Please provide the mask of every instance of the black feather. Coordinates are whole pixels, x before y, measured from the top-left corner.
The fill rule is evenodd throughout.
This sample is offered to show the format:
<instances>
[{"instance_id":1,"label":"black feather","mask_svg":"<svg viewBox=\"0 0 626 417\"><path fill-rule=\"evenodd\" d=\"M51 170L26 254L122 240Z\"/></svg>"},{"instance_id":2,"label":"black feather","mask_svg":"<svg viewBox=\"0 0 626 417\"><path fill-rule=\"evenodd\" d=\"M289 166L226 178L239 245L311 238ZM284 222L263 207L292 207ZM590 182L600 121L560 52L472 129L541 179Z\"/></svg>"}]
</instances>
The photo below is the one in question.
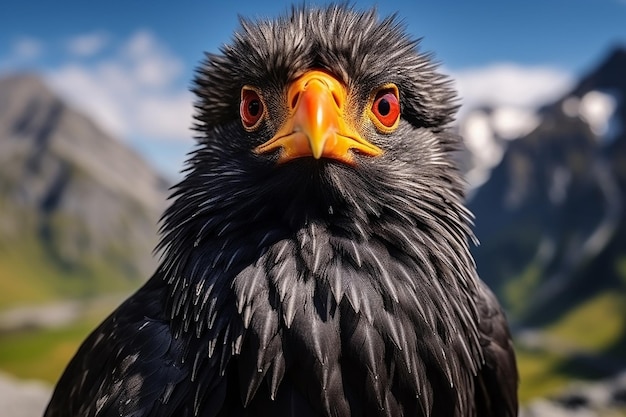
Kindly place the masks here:
<instances>
[{"instance_id":1,"label":"black feather","mask_svg":"<svg viewBox=\"0 0 626 417\"><path fill-rule=\"evenodd\" d=\"M231 44L223 47L219 55L207 55L196 76L198 147L191 156L185 179L175 188L172 204L163 217L160 266L149 282L118 309L85 341L59 382L45 416L517 416L517 374L514 355L504 316L491 292L479 280L469 250L471 215L463 206L463 184L451 155L461 140L447 130L456 108L454 93L429 56L422 53L393 17L379 21L374 11L360 12L346 6L333 5L320 9L294 8L288 16L271 21L243 21ZM358 119L373 89L391 82L400 90L401 118L398 130L384 135L366 123L359 124L361 134L385 152L377 158L355 155L355 167L326 160L301 159L277 167L272 157L262 157L251 151L272 136L287 114L284 100L288 83L311 68L323 68L346 83L352 119ZM263 94L269 112L257 131L247 132L239 121L239 99L242 86L253 85Z\"/></svg>"}]
</instances>

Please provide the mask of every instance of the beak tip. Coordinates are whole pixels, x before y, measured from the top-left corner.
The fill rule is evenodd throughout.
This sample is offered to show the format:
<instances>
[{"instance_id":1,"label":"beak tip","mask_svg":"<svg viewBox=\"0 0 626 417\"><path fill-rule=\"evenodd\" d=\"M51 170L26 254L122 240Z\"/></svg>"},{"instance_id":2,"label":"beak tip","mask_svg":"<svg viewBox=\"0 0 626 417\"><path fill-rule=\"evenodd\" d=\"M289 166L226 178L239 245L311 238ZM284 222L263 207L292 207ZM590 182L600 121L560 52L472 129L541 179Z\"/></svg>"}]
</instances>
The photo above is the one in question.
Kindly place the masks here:
<instances>
[{"instance_id":1,"label":"beak tip","mask_svg":"<svg viewBox=\"0 0 626 417\"><path fill-rule=\"evenodd\" d=\"M321 140L318 138L307 135L307 138L309 143L311 154L314 158L319 160L323 155L324 153L324 148L325 140Z\"/></svg>"}]
</instances>

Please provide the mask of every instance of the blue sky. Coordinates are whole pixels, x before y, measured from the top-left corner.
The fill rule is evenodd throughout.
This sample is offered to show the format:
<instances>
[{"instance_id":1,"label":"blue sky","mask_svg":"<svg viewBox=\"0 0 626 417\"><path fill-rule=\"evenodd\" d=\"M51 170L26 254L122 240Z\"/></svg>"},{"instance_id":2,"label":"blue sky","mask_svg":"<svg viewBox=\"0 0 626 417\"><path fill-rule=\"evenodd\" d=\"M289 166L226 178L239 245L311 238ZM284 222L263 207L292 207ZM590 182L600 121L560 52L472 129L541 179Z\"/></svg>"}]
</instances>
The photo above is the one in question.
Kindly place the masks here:
<instances>
[{"instance_id":1,"label":"blue sky","mask_svg":"<svg viewBox=\"0 0 626 417\"><path fill-rule=\"evenodd\" d=\"M138 150L170 177L175 177L193 143L188 127L191 123L191 96L187 90L195 67L205 51L216 51L219 46L228 41L238 25L237 14L251 17L274 16L287 10L292 1L223 1L216 4L208 1L160 2L138 2L114 0L100 3L80 1L41 2L4 1L0 15L0 74L18 71L37 71L74 106L89 114L103 127ZM434 52L446 71L456 79L466 108L483 103L506 103L520 107L533 107L560 94L616 45L626 45L626 0L592 0L466 1L433 0L392 2L354 1L355 8L366 8L377 3L380 15L397 12L413 36L423 38L422 49ZM310 5L328 3L323 1L309 1Z\"/></svg>"}]
</instances>

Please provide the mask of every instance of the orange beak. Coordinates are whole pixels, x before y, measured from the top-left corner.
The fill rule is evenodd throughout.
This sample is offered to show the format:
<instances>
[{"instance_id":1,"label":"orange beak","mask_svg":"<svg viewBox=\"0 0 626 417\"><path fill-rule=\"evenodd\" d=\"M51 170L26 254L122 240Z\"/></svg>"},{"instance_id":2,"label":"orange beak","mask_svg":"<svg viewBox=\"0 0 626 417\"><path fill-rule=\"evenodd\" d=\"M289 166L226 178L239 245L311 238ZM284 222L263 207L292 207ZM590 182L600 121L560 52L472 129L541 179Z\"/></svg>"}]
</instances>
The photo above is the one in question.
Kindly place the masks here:
<instances>
[{"instance_id":1,"label":"orange beak","mask_svg":"<svg viewBox=\"0 0 626 417\"><path fill-rule=\"evenodd\" d=\"M327 73L319 70L312 70L294 81L289 87L287 97L290 111L287 119L272 138L255 149L258 154L264 154L280 149L278 163L284 163L301 157L330 158L347 164L354 165L354 153L370 156L376 156L382 154L382 150L366 140L351 126L345 121L345 106L347 94L345 87L336 79Z\"/></svg>"}]
</instances>

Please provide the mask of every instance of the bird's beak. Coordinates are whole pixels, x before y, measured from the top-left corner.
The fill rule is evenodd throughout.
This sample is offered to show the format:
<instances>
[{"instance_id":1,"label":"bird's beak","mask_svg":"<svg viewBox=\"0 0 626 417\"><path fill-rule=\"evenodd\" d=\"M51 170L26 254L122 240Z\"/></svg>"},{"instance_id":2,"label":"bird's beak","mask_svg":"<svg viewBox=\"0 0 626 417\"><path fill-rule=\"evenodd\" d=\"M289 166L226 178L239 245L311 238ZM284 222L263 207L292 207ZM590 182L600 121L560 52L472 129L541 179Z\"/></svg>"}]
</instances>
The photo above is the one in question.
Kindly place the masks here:
<instances>
[{"instance_id":1,"label":"bird's beak","mask_svg":"<svg viewBox=\"0 0 626 417\"><path fill-rule=\"evenodd\" d=\"M370 156L382 155L382 150L366 140L347 122L345 109L347 94L346 88L337 79L325 72L313 69L290 84L287 96L289 111L287 119L272 138L255 149L256 153L263 154L280 149L278 164L302 157L325 158L333 159L350 165L354 165L354 153Z\"/></svg>"}]
</instances>

